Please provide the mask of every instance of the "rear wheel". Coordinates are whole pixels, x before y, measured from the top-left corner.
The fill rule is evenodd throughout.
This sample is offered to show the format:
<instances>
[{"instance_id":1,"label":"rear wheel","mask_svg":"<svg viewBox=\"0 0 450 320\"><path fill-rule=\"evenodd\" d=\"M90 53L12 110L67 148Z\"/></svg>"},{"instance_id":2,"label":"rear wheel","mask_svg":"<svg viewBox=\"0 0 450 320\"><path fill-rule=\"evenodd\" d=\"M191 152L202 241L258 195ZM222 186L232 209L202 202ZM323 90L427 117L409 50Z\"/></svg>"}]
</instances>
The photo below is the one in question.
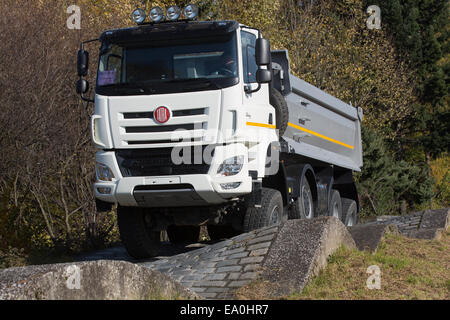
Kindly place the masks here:
<instances>
[{"instance_id":1,"label":"rear wheel","mask_svg":"<svg viewBox=\"0 0 450 320\"><path fill-rule=\"evenodd\" d=\"M342 220L345 225L349 227L356 225L358 222L358 218L357 205L355 200L344 198L342 198Z\"/></svg>"},{"instance_id":2,"label":"rear wheel","mask_svg":"<svg viewBox=\"0 0 450 320\"><path fill-rule=\"evenodd\" d=\"M290 219L312 219L314 216L314 203L312 194L310 186L306 176L303 176L300 187L300 196L296 200L293 205L290 212L291 212Z\"/></svg>"},{"instance_id":3,"label":"rear wheel","mask_svg":"<svg viewBox=\"0 0 450 320\"><path fill-rule=\"evenodd\" d=\"M118 206L117 210L118 218L118 223L121 240L130 256L137 259L142 259L157 256L160 243L160 232L151 230L153 224L151 215L144 211L146 209L135 207L126 207Z\"/></svg>"},{"instance_id":4,"label":"rear wheel","mask_svg":"<svg viewBox=\"0 0 450 320\"><path fill-rule=\"evenodd\" d=\"M264 227L278 224L285 221L286 213L283 207L283 203L281 194L278 190L267 188L262 188L262 200L261 207L248 207L244 219L244 231L247 232Z\"/></svg>"},{"instance_id":5,"label":"rear wheel","mask_svg":"<svg viewBox=\"0 0 450 320\"><path fill-rule=\"evenodd\" d=\"M193 243L198 242L200 233L200 226L180 226L172 225L167 228L167 231L168 237L171 243Z\"/></svg>"},{"instance_id":6,"label":"rear wheel","mask_svg":"<svg viewBox=\"0 0 450 320\"><path fill-rule=\"evenodd\" d=\"M329 216L333 216L337 218L342 221L342 204L340 195L338 190L333 189L332 191L330 203L329 212Z\"/></svg>"}]
</instances>

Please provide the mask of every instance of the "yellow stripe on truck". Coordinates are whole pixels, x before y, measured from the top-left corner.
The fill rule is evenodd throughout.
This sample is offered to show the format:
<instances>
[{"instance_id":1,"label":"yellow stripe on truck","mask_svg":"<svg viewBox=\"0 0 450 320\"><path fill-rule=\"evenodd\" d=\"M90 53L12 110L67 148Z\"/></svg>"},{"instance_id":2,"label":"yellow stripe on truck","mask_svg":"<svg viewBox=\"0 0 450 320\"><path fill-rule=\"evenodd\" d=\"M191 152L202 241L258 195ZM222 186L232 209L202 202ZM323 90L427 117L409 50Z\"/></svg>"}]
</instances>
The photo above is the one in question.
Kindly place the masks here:
<instances>
[{"instance_id":1,"label":"yellow stripe on truck","mask_svg":"<svg viewBox=\"0 0 450 320\"><path fill-rule=\"evenodd\" d=\"M246 125L251 126L263 127L267 128L276 129L276 126L275 125L260 123L250 122L246 122Z\"/></svg>"},{"instance_id":2,"label":"yellow stripe on truck","mask_svg":"<svg viewBox=\"0 0 450 320\"><path fill-rule=\"evenodd\" d=\"M351 149L354 149L354 146L349 145L342 142L323 135L305 128L299 126L291 123L289 121L288 125L298 130L306 132L323 139L340 145Z\"/></svg>"}]
</instances>

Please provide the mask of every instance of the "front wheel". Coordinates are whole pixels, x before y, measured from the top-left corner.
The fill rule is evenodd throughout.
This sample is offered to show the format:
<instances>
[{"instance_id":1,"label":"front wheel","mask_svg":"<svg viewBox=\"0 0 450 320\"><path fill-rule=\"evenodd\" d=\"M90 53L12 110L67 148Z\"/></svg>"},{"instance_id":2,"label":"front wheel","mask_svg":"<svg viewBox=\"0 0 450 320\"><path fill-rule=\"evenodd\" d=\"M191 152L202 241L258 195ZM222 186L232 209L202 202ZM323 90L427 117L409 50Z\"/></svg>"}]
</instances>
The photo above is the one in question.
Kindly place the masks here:
<instances>
[{"instance_id":1,"label":"front wheel","mask_svg":"<svg viewBox=\"0 0 450 320\"><path fill-rule=\"evenodd\" d=\"M151 215L146 212L144 208L132 207L126 207L118 206L117 210L119 231L122 242L130 256L137 259L143 259L155 256L158 254L160 243L160 231L153 231L151 228L153 224Z\"/></svg>"},{"instance_id":2,"label":"front wheel","mask_svg":"<svg viewBox=\"0 0 450 320\"><path fill-rule=\"evenodd\" d=\"M286 213L283 206L283 202L281 193L277 190L268 188L262 188L262 200L261 207L248 207L244 219L244 231L247 232L257 229L269 226L278 224L285 221L287 218Z\"/></svg>"}]
</instances>

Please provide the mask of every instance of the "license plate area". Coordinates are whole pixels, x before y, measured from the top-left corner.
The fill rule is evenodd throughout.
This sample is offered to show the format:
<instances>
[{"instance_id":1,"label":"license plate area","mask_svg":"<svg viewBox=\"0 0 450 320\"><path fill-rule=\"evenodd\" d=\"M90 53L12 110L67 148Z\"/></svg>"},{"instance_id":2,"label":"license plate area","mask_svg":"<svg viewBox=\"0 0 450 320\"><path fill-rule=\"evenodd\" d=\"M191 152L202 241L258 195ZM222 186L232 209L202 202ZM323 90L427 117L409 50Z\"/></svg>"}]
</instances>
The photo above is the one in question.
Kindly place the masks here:
<instances>
[{"instance_id":1,"label":"license plate area","mask_svg":"<svg viewBox=\"0 0 450 320\"><path fill-rule=\"evenodd\" d=\"M147 185L159 185L176 184L180 184L181 182L181 177L145 177L144 180L144 184Z\"/></svg>"}]
</instances>

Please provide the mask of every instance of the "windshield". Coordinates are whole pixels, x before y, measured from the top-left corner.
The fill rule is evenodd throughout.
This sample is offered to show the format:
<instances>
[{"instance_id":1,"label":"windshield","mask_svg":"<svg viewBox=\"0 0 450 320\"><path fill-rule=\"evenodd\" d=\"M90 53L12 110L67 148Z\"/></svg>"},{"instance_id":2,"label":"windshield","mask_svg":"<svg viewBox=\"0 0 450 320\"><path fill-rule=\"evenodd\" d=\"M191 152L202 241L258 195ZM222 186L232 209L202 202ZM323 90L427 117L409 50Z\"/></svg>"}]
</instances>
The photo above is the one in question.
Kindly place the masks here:
<instances>
[{"instance_id":1,"label":"windshield","mask_svg":"<svg viewBox=\"0 0 450 320\"><path fill-rule=\"evenodd\" d=\"M237 52L236 36L235 32L210 38L171 40L146 43L145 46L108 44L103 43L101 50L97 80L97 93L107 95L148 94L180 92L219 89L238 83Z\"/></svg>"}]
</instances>

